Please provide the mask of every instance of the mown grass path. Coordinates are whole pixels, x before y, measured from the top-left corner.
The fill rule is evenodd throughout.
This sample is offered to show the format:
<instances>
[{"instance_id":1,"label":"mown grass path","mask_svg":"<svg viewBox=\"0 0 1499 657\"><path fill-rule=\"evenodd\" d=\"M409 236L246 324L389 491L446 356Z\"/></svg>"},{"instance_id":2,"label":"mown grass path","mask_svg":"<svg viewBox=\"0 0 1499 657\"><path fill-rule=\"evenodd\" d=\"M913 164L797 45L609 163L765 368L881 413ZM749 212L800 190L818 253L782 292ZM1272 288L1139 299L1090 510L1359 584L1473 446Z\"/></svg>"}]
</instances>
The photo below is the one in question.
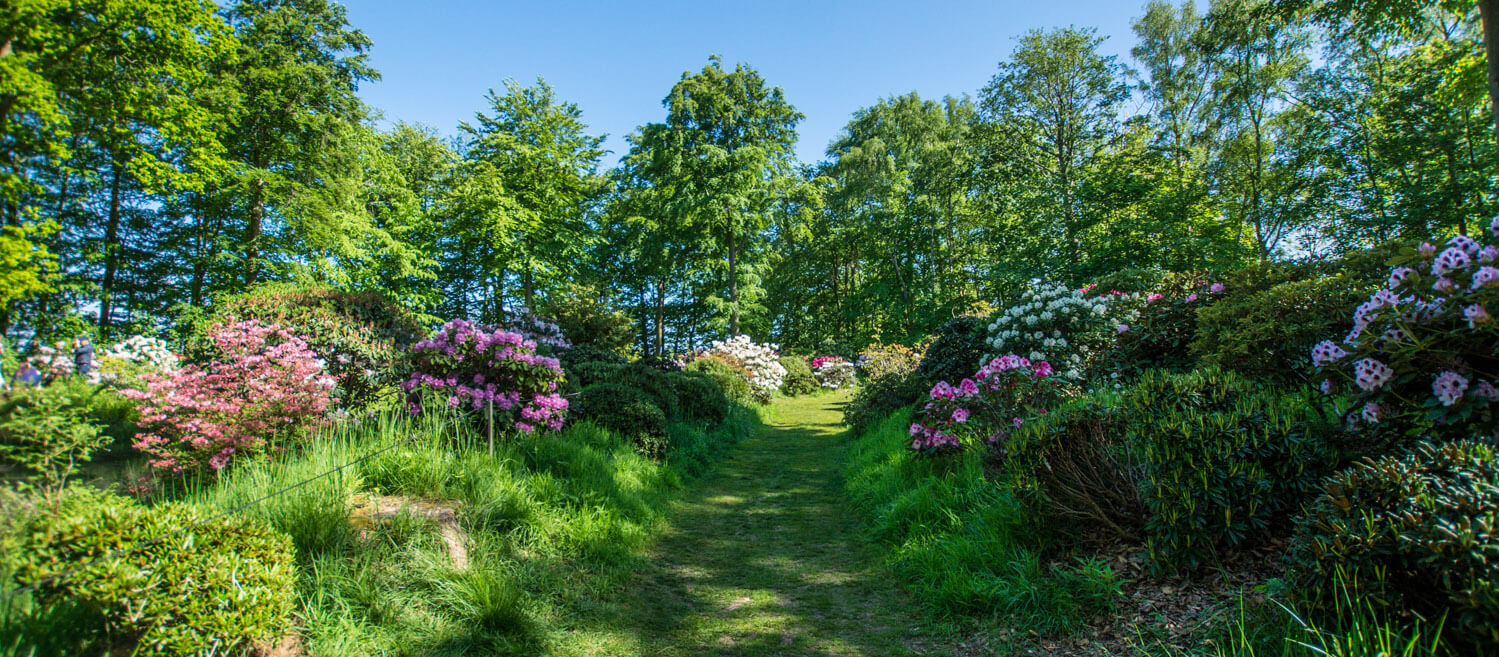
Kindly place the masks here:
<instances>
[{"instance_id":1,"label":"mown grass path","mask_svg":"<svg viewBox=\"0 0 1499 657\"><path fill-rule=\"evenodd\" d=\"M715 470L683 495L666 530L641 569L622 588L586 611L574 626L555 632L550 643L557 653L569 655L876 656L946 653L921 636L916 605L885 575L875 569L875 557L841 488L840 470L845 447L840 410L846 394L782 400L766 429L733 450Z\"/></svg>"}]
</instances>

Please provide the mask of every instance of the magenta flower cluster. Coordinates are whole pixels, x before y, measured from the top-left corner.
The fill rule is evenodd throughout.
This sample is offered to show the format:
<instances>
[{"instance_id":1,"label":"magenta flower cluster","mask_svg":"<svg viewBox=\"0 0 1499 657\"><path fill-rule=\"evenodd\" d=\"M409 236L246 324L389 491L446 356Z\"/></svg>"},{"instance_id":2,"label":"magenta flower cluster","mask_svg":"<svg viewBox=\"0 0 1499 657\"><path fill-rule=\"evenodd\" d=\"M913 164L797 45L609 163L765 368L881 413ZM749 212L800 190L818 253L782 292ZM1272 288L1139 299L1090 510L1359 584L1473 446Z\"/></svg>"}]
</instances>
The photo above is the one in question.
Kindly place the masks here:
<instances>
[{"instance_id":1,"label":"magenta flower cluster","mask_svg":"<svg viewBox=\"0 0 1499 657\"><path fill-rule=\"evenodd\" d=\"M928 401L916 415L909 429L910 450L926 455L944 454L962 450L966 443L979 443L991 448L1000 447L1012 431L1022 426L1026 418L1046 412L1046 407L1054 403L1059 382L1053 378L1056 373L1050 363L1043 361L1035 363L1017 355L1012 354L993 359L972 376L955 385L943 380L930 389Z\"/></svg>"},{"instance_id":2,"label":"magenta flower cluster","mask_svg":"<svg viewBox=\"0 0 1499 657\"><path fill-rule=\"evenodd\" d=\"M1487 308L1499 301L1499 246L1482 243L1473 237L1458 234L1439 246L1427 242L1397 260L1383 287L1352 311L1352 330L1340 341L1325 340L1312 348L1312 363L1320 372L1322 391L1336 393L1338 380L1353 383L1357 413L1349 412L1349 422L1375 424L1397 417L1437 433L1495 435L1495 401L1499 401L1499 326ZM1498 217L1489 226L1487 238L1499 237Z\"/></svg>"},{"instance_id":3,"label":"magenta flower cluster","mask_svg":"<svg viewBox=\"0 0 1499 657\"><path fill-rule=\"evenodd\" d=\"M423 401L435 398L449 408L484 409L492 405L497 424L524 433L540 430L557 430L563 426L568 402L557 392L564 375L558 360L536 353L537 343L517 333L485 327L460 319L449 322L430 337L413 345L410 354L413 371L400 386L407 392L408 407L412 413L421 413Z\"/></svg>"},{"instance_id":4,"label":"magenta flower cluster","mask_svg":"<svg viewBox=\"0 0 1499 657\"><path fill-rule=\"evenodd\" d=\"M146 373L141 378L146 389L125 389L122 394L139 402L140 424L143 429L134 446L149 456L148 466L160 473L175 474L204 469L221 470L233 460L282 449L305 438L327 421L327 411L334 405L335 380L303 340L279 326L245 321L214 325L209 336L220 354L215 360L202 365L192 364L167 373Z\"/></svg>"}]
</instances>

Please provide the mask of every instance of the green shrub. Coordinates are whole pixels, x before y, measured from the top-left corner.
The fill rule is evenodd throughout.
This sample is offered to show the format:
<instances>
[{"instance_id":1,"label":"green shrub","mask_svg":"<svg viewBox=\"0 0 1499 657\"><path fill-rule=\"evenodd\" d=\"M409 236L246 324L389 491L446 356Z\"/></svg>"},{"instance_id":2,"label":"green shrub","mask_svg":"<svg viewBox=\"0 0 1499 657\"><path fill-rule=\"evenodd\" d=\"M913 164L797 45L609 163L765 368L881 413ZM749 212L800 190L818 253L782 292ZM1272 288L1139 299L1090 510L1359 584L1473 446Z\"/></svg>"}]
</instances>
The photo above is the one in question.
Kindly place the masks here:
<instances>
[{"instance_id":1,"label":"green shrub","mask_svg":"<svg viewBox=\"0 0 1499 657\"><path fill-rule=\"evenodd\" d=\"M986 326L984 318L973 316L966 316L953 319L942 326L937 333L935 340L927 350L917 369L917 376L928 385L934 385L941 380L955 384L963 379L972 377L981 367L983 357L986 352Z\"/></svg>"},{"instance_id":2,"label":"green shrub","mask_svg":"<svg viewBox=\"0 0 1499 657\"><path fill-rule=\"evenodd\" d=\"M230 318L277 324L303 339L314 353L327 364L328 371L338 380L341 402L353 408L371 402L381 387L395 383L399 373L396 365L405 348L426 333L415 315L402 306L377 293L344 291L320 286L304 287L286 284L267 284L222 300L215 306L212 320L195 324L197 333L188 337L188 356L195 361L206 360L212 343L207 339L208 327L215 321L227 323Z\"/></svg>"},{"instance_id":3,"label":"green shrub","mask_svg":"<svg viewBox=\"0 0 1499 657\"><path fill-rule=\"evenodd\" d=\"M74 488L63 497L54 514L41 514L28 525L18 581L24 584L39 583L36 596L43 607L75 604L93 611L101 625L75 628L79 636L112 654L244 654L253 644L264 643L281 635L292 621L295 576L291 540L254 522L232 515L179 534L171 534L202 520L189 506L173 503L148 508L129 499L85 488ZM65 577L42 582L95 558L99 561ZM119 556L105 557L120 548L135 545L143 547ZM154 544L147 541L158 536L170 537Z\"/></svg>"},{"instance_id":4,"label":"green shrub","mask_svg":"<svg viewBox=\"0 0 1499 657\"><path fill-rule=\"evenodd\" d=\"M1223 296L1210 294L1209 275L1203 271L1174 273L1165 277L1155 289L1147 295L1147 300L1130 323L1128 330L1117 335L1108 358L1112 370L1132 377L1155 369L1176 372L1190 371L1197 364L1187 348L1196 337L1197 325L1196 315L1199 309L1216 301Z\"/></svg>"},{"instance_id":5,"label":"green shrub","mask_svg":"<svg viewBox=\"0 0 1499 657\"><path fill-rule=\"evenodd\" d=\"M1109 274L1094 279L1092 282L1099 291L1106 293L1117 291L1128 293L1148 293L1154 291L1160 284L1165 275L1161 270L1135 267L1125 267L1112 270Z\"/></svg>"},{"instance_id":6,"label":"green shrub","mask_svg":"<svg viewBox=\"0 0 1499 657\"><path fill-rule=\"evenodd\" d=\"M1499 458L1492 443L1464 440L1441 445L1423 442L1410 454L1363 461L1328 478L1300 523L1287 558L1293 587L1311 606L1325 611L1336 603L1338 575L1347 572L1363 600L1387 618L1407 618L1413 614L1433 621L1445 615L1447 633L1452 639L1491 650L1499 646Z\"/></svg>"},{"instance_id":7,"label":"green shrub","mask_svg":"<svg viewBox=\"0 0 1499 657\"><path fill-rule=\"evenodd\" d=\"M1147 516L1141 493L1144 459L1136 445L1125 439L1130 417L1120 410L1117 396L1102 392L1061 406L1026 423L1012 433L1005 447L1006 466L1021 497L1041 518L1073 523L1085 529L1084 535L1105 534L1124 539L1140 539Z\"/></svg>"},{"instance_id":8,"label":"green shrub","mask_svg":"<svg viewBox=\"0 0 1499 657\"><path fill-rule=\"evenodd\" d=\"M1311 352L1314 345L1328 336L1346 334L1353 326L1346 309L1358 305L1375 287L1345 272L1333 275L1283 283L1249 294L1236 294L1198 310L1196 337L1189 350L1206 365L1213 365L1248 376L1286 384L1307 381L1311 371Z\"/></svg>"},{"instance_id":9,"label":"green shrub","mask_svg":"<svg viewBox=\"0 0 1499 657\"><path fill-rule=\"evenodd\" d=\"M693 361L686 366L686 372L700 372L708 375L713 379L728 398L734 402L745 404L755 403L753 391L747 374L742 368L738 368L724 361L710 357L704 357Z\"/></svg>"},{"instance_id":10,"label":"green shrub","mask_svg":"<svg viewBox=\"0 0 1499 657\"><path fill-rule=\"evenodd\" d=\"M714 426L724 421L727 416L731 402L723 390L711 376L702 372L674 372L666 374L678 399L679 411L682 418Z\"/></svg>"},{"instance_id":11,"label":"green shrub","mask_svg":"<svg viewBox=\"0 0 1499 657\"><path fill-rule=\"evenodd\" d=\"M88 398L79 398L64 384L42 387L21 386L8 391L0 402L0 458L18 465L40 478L41 487L50 494L60 491L65 479L75 473L79 465L91 459L94 451L109 443L109 437L102 434L100 426L94 423Z\"/></svg>"},{"instance_id":12,"label":"green shrub","mask_svg":"<svg viewBox=\"0 0 1499 657\"><path fill-rule=\"evenodd\" d=\"M1317 481L1335 460L1325 438L1338 430L1301 402L1283 400L1277 392L1263 390L1261 384L1221 370L1207 368L1183 374L1150 373L1126 395L1125 405L1129 414L1128 437L1144 461L1141 495L1149 512L1146 546L1154 567L1162 571L1196 568L1212 561L1219 546L1236 546L1258 536L1309 497Z\"/></svg>"},{"instance_id":13,"label":"green shrub","mask_svg":"<svg viewBox=\"0 0 1499 657\"><path fill-rule=\"evenodd\" d=\"M858 362L861 377L867 382L894 375L904 377L914 372L923 359L926 345L919 345L914 348L895 343L887 344L876 342L866 347L859 355Z\"/></svg>"},{"instance_id":14,"label":"green shrub","mask_svg":"<svg viewBox=\"0 0 1499 657\"><path fill-rule=\"evenodd\" d=\"M594 289L581 286L573 286L561 291L555 291L536 309L539 314L555 318L555 322L575 350L581 347L622 356L626 353L636 336L634 323L623 313L601 300L606 296Z\"/></svg>"},{"instance_id":15,"label":"green shrub","mask_svg":"<svg viewBox=\"0 0 1499 657\"><path fill-rule=\"evenodd\" d=\"M806 359L798 356L782 356L778 360L787 373L783 379L780 390L784 395L792 397L810 394L821 389L819 382L813 373Z\"/></svg>"},{"instance_id":16,"label":"green shrub","mask_svg":"<svg viewBox=\"0 0 1499 657\"><path fill-rule=\"evenodd\" d=\"M925 398L928 390L920 378L913 375L905 376L886 376L868 382L859 389L844 409L843 422L856 432L862 432L900 409L912 405Z\"/></svg>"},{"instance_id":17,"label":"green shrub","mask_svg":"<svg viewBox=\"0 0 1499 657\"><path fill-rule=\"evenodd\" d=\"M642 454L656 458L663 456L666 450L667 416L654 402L651 396L637 389L618 383L603 383L584 389L571 408L573 419L589 420L621 436L633 440Z\"/></svg>"},{"instance_id":18,"label":"green shrub","mask_svg":"<svg viewBox=\"0 0 1499 657\"><path fill-rule=\"evenodd\" d=\"M616 367L611 375L604 379L603 383L618 384L638 390L648 396L652 403L664 413L668 421L678 418L680 414L678 398L667 372L635 364Z\"/></svg>"}]
</instances>

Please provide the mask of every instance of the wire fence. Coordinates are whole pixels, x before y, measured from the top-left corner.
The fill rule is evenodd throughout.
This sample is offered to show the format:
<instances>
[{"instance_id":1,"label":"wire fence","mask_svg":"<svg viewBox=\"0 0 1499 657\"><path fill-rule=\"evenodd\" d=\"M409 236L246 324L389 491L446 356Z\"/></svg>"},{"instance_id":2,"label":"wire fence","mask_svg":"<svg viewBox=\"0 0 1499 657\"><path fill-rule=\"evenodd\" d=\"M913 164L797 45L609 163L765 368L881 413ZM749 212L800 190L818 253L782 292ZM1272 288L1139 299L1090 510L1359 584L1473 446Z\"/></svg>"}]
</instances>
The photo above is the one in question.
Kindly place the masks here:
<instances>
[{"instance_id":1,"label":"wire fence","mask_svg":"<svg viewBox=\"0 0 1499 657\"><path fill-rule=\"evenodd\" d=\"M139 551L162 543L175 537L187 534L208 524L236 514L330 476L337 474L341 476L344 471L379 455L423 437L432 436L464 419L475 415L475 410L450 416L426 431L417 432L352 460L264 495L163 534L112 551L102 556L91 559L60 572L0 593L0 602L7 602L22 594L62 580L102 563L129 556Z\"/></svg>"}]
</instances>

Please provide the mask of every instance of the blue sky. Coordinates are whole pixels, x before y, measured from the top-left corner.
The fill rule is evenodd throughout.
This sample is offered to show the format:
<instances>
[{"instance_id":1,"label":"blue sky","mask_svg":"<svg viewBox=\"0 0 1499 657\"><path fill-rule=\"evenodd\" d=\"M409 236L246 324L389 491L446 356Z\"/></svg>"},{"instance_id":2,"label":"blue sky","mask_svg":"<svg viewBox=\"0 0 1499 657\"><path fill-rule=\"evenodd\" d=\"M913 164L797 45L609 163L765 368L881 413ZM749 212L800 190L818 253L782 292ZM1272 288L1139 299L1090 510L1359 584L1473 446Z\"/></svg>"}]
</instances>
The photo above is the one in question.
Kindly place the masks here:
<instances>
[{"instance_id":1,"label":"blue sky","mask_svg":"<svg viewBox=\"0 0 1499 657\"><path fill-rule=\"evenodd\" d=\"M664 118L661 101L683 72L700 70L710 54L722 54L727 68L740 61L755 67L769 83L784 88L787 97L806 117L799 127L798 156L815 162L855 110L885 97L916 91L927 98L977 93L1013 49L1016 36L1036 27L1093 26L1107 39L1102 49L1127 63L1134 39L1129 23L1143 11L1144 0L1122 2L1045 0L969 2L805 1L741 2L494 2L446 0L346 0L351 23L373 38L372 62L384 79L364 86L360 94L389 120L424 123L448 135L483 106L483 95L509 77L525 83L544 77L561 98L578 104L593 133L608 133L606 165L612 166L625 149L624 136L642 124Z\"/></svg>"}]
</instances>

